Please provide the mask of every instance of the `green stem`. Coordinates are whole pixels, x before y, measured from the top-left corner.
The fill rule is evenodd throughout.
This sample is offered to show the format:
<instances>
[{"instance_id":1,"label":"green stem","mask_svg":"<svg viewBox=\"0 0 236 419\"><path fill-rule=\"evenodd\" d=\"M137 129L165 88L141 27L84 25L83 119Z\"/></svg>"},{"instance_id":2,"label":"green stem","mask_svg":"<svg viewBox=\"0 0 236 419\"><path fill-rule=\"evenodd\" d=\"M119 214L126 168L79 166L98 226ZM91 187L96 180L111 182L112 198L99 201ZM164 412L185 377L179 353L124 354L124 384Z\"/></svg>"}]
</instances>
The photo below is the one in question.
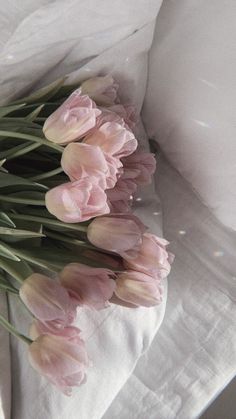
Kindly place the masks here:
<instances>
[{"instance_id":1,"label":"green stem","mask_svg":"<svg viewBox=\"0 0 236 419\"><path fill-rule=\"evenodd\" d=\"M58 174L63 172L63 169L60 167L56 168L56 169L43 173L42 174L27 178L30 180L35 181L36 181L52 177Z\"/></svg>"},{"instance_id":2,"label":"green stem","mask_svg":"<svg viewBox=\"0 0 236 419\"><path fill-rule=\"evenodd\" d=\"M38 200L22 198L14 197L6 195L0 195L0 201L2 201L12 203L17 203L27 205L45 206L45 201L43 200Z\"/></svg>"},{"instance_id":3,"label":"green stem","mask_svg":"<svg viewBox=\"0 0 236 419\"><path fill-rule=\"evenodd\" d=\"M0 282L0 290L4 292L9 292L10 294L19 295L19 293L16 288L12 288L11 286L2 284Z\"/></svg>"},{"instance_id":4,"label":"green stem","mask_svg":"<svg viewBox=\"0 0 236 419\"><path fill-rule=\"evenodd\" d=\"M8 160L15 159L13 158L19 157L28 153L40 147L41 145L37 143L33 143L29 145L24 147L17 146L13 148L5 154L4 158L5 158ZM2 154L4 154L3 152Z\"/></svg>"},{"instance_id":5,"label":"green stem","mask_svg":"<svg viewBox=\"0 0 236 419\"><path fill-rule=\"evenodd\" d=\"M63 152L64 148L54 143L42 138L32 135L23 133L15 132L10 131L0 130L0 136L8 137L13 138L19 138L31 141L36 142L42 145L45 145L58 151L61 153Z\"/></svg>"},{"instance_id":6,"label":"green stem","mask_svg":"<svg viewBox=\"0 0 236 419\"><path fill-rule=\"evenodd\" d=\"M23 220L27 219L27 221L34 221L42 224L51 226L67 228L69 230L87 232L87 226L82 226L79 224L67 224L55 219L46 218L38 216L27 215L17 214L8 213L8 216L13 219L23 219ZM0 198L1 200L1 195Z\"/></svg>"},{"instance_id":7,"label":"green stem","mask_svg":"<svg viewBox=\"0 0 236 419\"><path fill-rule=\"evenodd\" d=\"M13 268L12 270L11 264L8 263L1 258L0 259L0 267L6 272L10 275L18 282L22 285L22 282L23 284L25 278L17 271L17 273ZM8 248L10 247L8 246L6 247ZM6 244L4 245L6 246Z\"/></svg>"},{"instance_id":8,"label":"green stem","mask_svg":"<svg viewBox=\"0 0 236 419\"><path fill-rule=\"evenodd\" d=\"M1 314L0 317L0 324L9 332L15 336L19 338L25 342L25 343L30 344L33 342L33 341L24 335L18 332L13 325L6 320Z\"/></svg>"},{"instance_id":9,"label":"green stem","mask_svg":"<svg viewBox=\"0 0 236 419\"><path fill-rule=\"evenodd\" d=\"M94 250L98 250L94 246L88 243L77 239L66 237L65 236L58 233L50 232L47 230L45 233L47 237L50 237L54 239L59 240L63 242L71 244L76 245L90 249Z\"/></svg>"}]
</instances>

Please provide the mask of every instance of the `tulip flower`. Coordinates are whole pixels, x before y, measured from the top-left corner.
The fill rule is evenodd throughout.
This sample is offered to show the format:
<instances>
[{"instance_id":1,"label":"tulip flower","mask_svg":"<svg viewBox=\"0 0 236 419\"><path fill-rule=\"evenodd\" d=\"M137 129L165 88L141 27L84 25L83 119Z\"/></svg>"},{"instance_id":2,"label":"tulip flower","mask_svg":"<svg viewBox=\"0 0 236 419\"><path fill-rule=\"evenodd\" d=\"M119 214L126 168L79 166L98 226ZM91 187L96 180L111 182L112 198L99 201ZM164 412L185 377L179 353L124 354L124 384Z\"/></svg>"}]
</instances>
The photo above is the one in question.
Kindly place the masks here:
<instances>
[{"instance_id":1,"label":"tulip flower","mask_svg":"<svg viewBox=\"0 0 236 419\"><path fill-rule=\"evenodd\" d=\"M50 322L51 328L61 328L73 322L76 316L76 309L72 302L66 289L62 287L58 281L37 273L34 273L26 279L20 289L19 293L21 299L34 316L43 322Z\"/></svg>"},{"instance_id":2,"label":"tulip flower","mask_svg":"<svg viewBox=\"0 0 236 419\"><path fill-rule=\"evenodd\" d=\"M111 213L114 214L119 213L123 213L125 214L130 212L131 210L131 208L132 200L110 200L109 197L108 191L106 191L108 198L108 203L110 210Z\"/></svg>"},{"instance_id":3,"label":"tulip flower","mask_svg":"<svg viewBox=\"0 0 236 419\"><path fill-rule=\"evenodd\" d=\"M132 271L129 271L122 273L117 276L115 293L118 298L126 302L139 306L149 307L157 305L161 303L162 299L162 289L159 281L155 278L140 272Z\"/></svg>"},{"instance_id":4,"label":"tulip flower","mask_svg":"<svg viewBox=\"0 0 236 419\"><path fill-rule=\"evenodd\" d=\"M81 222L97 216L109 213L110 211L107 201L107 197L102 187L96 184L98 178L87 178L72 182L71 182L60 185L48 191L45 197L46 206L49 212L54 215L60 220L64 222L73 223Z\"/></svg>"},{"instance_id":5,"label":"tulip flower","mask_svg":"<svg viewBox=\"0 0 236 419\"><path fill-rule=\"evenodd\" d=\"M105 189L113 187L117 180L118 169L122 167L122 163L117 159L103 152L99 146L82 143L70 143L65 148L62 155L61 165L64 171L69 177L71 181L79 180L86 177L90 177L97 178L99 185Z\"/></svg>"},{"instance_id":6,"label":"tulip flower","mask_svg":"<svg viewBox=\"0 0 236 419\"><path fill-rule=\"evenodd\" d=\"M69 177L71 181L79 180L79 179L91 176L104 178L108 171L108 166L103 152L100 147L81 143L69 143L65 148L63 152L61 161L61 165L64 171Z\"/></svg>"},{"instance_id":7,"label":"tulip flower","mask_svg":"<svg viewBox=\"0 0 236 419\"><path fill-rule=\"evenodd\" d=\"M51 141L60 144L66 144L72 141L80 139L82 137L91 129L96 125L96 119L102 112L97 108L95 103L86 95L81 95L81 89L75 90L61 106L46 119L43 127L43 131L46 138Z\"/></svg>"},{"instance_id":8,"label":"tulip flower","mask_svg":"<svg viewBox=\"0 0 236 419\"><path fill-rule=\"evenodd\" d=\"M134 153L122 159L122 162L124 166L124 173L127 173L126 176L132 177L135 182L140 185L145 185L151 183L151 177L156 169L156 160L153 154L147 152L135 151Z\"/></svg>"},{"instance_id":9,"label":"tulip flower","mask_svg":"<svg viewBox=\"0 0 236 419\"><path fill-rule=\"evenodd\" d=\"M96 122L96 126L90 133L94 132L94 130L99 128L100 127L104 124L109 122L110 123L117 123L122 126L125 127L130 130L128 126L126 126L124 119L119 115L108 108L100 108L101 112L101 113L97 118Z\"/></svg>"},{"instance_id":10,"label":"tulip flower","mask_svg":"<svg viewBox=\"0 0 236 419\"><path fill-rule=\"evenodd\" d=\"M139 271L147 274L155 276L162 279L166 277L169 273L171 268L171 264L173 260L173 255L167 252L166 247L169 244L166 240L149 233L144 233L142 240L142 244L135 258L124 261L124 266L128 269Z\"/></svg>"},{"instance_id":11,"label":"tulip flower","mask_svg":"<svg viewBox=\"0 0 236 419\"><path fill-rule=\"evenodd\" d=\"M107 195L108 198L110 202L120 201L122 200L129 201L137 189L137 186L135 182L131 179L123 179L122 175L117 181L114 187L113 188L106 191Z\"/></svg>"},{"instance_id":12,"label":"tulip flower","mask_svg":"<svg viewBox=\"0 0 236 419\"><path fill-rule=\"evenodd\" d=\"M67 326L62 329L58 329L51 327L51 323L50 322L46 323L40 322L41 321L35 319L31 324L30 327L29 331L29 335L32 340L36 340L40 335L55 335L63 337L72 342L72 341L76 343L76 342L80 343L80 338L81 330L78 328L74 326Z\"/></svg>"},{"instance_id":13,"label":"tulip flower","mask_svg":"<svg viewBox=\"0 0 236 419\"><path fill-rule=\"evenodd\" d=\"M85 94L92 98L97 104L106 106L113 105L115 102L117 95L118 84L116 83L111 75L106 75L108 76L102 77L103 76L91 78L87 80L81 84L81 88L82 94Z\"/></svg>"},{"instance_id":14,"label":"tulip flower","mask_svg":"<svg viewBox=\"0 0 236 419\"><path fill-rule=\"evenodd\" d=\"M124 120L125 124L129 127L129 129L133 130L137 122L137 118L136 111L135 107L132 105L128 105L116 104L107 108L107 110L117 115Z\"/></svg>"},{"instance_id":15,"label":"tulip flower","mask_svg":"<svg viewBox=\"0 0 236 419\"><path fill-rule=\"evenodd\" d=\"M87 235L89 241L94 245L99 248L114 252L126 258L135 257L142 243L142 235L145 230L145 227L139 219L133 215L129 214L118 214L109 216L99 217L93 220L88 226Z\"/></svg>"},{"instance_id":16,"label":"tulip flower","mask_svg":"<svg viewBox=\"0 0 236 419\"><path fill-rule=\"evenodd\" d=\"M99 310L108 306L108 301L111 297L115 289L114 273L108 269L100 268L94 268L78 263L71 263L64 268L60 274L61 285L66 288L73 301L82 306L87 306L91 308Z\"/></svg>"},{"instance_id":17,"label":"tulip flower","mask_svg":"<svg viewBox=\"0 0 236 419\"><path fill-rule=\"evenodd\" d=\"M115 157L119 158L130 155L136 150L137 146L137 141L132 132L128 130L123 126L118 123L114 122L107 122L102 125L96 130L94 130L91 134L86 136L83 141L87 144L96 145L100 147L106 153L110 154Z\"/></svg>"},{"instance_id":18,"label":"tulip flower","mask_svg":"<svg viewBox=\"0 0 236 419\"><path fill-rule=\"evenodd\" d=\"M71 339L63 335L64 331L63 330L61 335L52 335L44 334L39 336L29 347L29 362L33 368L61 390L66 395L70 395L73 387L78 386L84 383L86 379L86 370L90 364L83 340L78 337Z\"/></svg>"}]
</instances>

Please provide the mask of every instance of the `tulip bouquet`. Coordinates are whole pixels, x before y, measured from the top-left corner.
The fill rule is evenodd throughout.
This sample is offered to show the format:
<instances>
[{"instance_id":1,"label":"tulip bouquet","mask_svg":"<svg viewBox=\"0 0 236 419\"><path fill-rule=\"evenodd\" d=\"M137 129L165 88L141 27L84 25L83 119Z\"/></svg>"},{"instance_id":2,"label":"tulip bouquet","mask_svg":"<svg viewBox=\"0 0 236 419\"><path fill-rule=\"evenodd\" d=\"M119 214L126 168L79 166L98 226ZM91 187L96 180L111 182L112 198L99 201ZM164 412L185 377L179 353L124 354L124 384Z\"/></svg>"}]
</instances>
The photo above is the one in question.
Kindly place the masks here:
<instances>
[{"instance_id":1,"label":"tulip bouquet","mask_svg":"<svg viewBox=\"0 0 236 419\"><path fill-rule=\"evenodd\" d=\"M134 106L121 104L117 92L118 86L111 76L91 78L78 86L65 86L61 80L29 96L0 108L0 290L15 295L30 312L33 317L28 336L23 335L0 314L0 324L29 345L29 360L32 366L66 394L70 394L72 387L85 382L86 371L90 363L80 329L74 325L77 313L85 307L94 310L105 309L111 303L134 308L141 306L150 307L160 303L162 296L162 282L169 272L173 256L165 250L168 242L150 233L140 219L132 214L132 199L139 185L148 185L155 170L155 159L153 154L137 150L138 144L134 134L136 119Z\"/></svg>"}]
</instances>

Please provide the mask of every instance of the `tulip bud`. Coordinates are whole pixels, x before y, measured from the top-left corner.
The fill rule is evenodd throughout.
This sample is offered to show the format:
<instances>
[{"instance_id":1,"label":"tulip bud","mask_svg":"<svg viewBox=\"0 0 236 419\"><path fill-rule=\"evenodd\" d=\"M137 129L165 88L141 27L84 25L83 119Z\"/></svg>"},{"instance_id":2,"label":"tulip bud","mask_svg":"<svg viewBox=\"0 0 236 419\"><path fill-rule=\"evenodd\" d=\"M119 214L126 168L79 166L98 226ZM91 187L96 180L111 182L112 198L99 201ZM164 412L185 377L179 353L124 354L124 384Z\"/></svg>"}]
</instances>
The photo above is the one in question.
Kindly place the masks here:
<instances>
[{"instance_id":1,"label":"tulip bud","mask_svg":"<svg viewBox=\"0 0 236 419\"><path fill-rule=\"evenodd\" d=\"M87 144L96 145L102 148L103 152L110 154L114 157L119 158L130 155L136 150L137 146L137 141L132 132L128 130L123 126L118 123L114 122L106 122L97 129L90 134L85 137L83 141Z\"/></svg>"},{"instance_id":2,"label":"tulip bud","mask_svg":"<svg viewBox=\"0 0 236 419\"><path fill-rule=\"evenodd\" d=\"M161 303L162 299L162 289L159 281L152 277L143 273L138 272L134 271L128 271L123 273L122 273L117 276L115 293L117 297L126 302L139 306L149 307L157 305Z\"/></svg>"},{"instance_id":3,"label":"tulip bud","mask_svg":"<svg viewBox=\"0 0 236 419\"><path fill-rule=\"evenodd\" d=\"M62 184L48 191L45 196L46 206L49 212L54 215L63 222L72 223L82 222L94 217L111 212L107 203L107 197L102 187L95 182L98 182L97 178L92 177L83 179L73 182Z\"/></svg>"},{"instance_id":4,"label":"tulip bud","mask_svg":"<svg viewBox=\"0 0 236 419\"><path fill-rule=\"evenodd\" d=\"M149 233L145 233L143 236L142 244L135 258L131 260L124 260L124 266L128 269L134 270L158 277L162 279L166 277L169 273L171 268L170 264L172 263L173 259L173 255L170 257L166 249L168 243L166 240Z\"/></svg>"},{"instance_id":5,"label":"tulip bud","mask_svg":"<svg viewBox=\"0 0 236 419\"><path fill-rule=\"evenodd\" d=\"M99 146L82 143L71 143L66 146L63 152L62 157L61 164L64 171L69 177L71 181L79 180L86 177L90 177L97 178L99 185L105 189L113 187L117 180L117 176L118 168L122 166L122 163L117 159L109 155L105 154Z\"/></svg>"},{"instance_id":6,"label":"tulip bud","mask_svg":"<svg viewBox=\"0 0 236 419\"><path fill-rule=\"evenodd\" d=\"M118 84L116 83L111 75L106 75L108 76L102 77L103 76L91 78L87 80L81 84L81 88L82 94L85 94L92 98L97 104L106 106L113 105L115 102L117 95Z\"/></svg>"},{"instance_id":7,"label":"tulip bud","mask_svg":"<svg viewBox=\"0 0 236 419\"><path fill-rule=\"evenodd\" d=\"M140 185L145 185L151 183L151 175L155 172L156 168L156 159L152 153L143 152L139 151L135 151L134 153L122 159L122 164L123 162L125 172L133 172L134 175L133 178L136 183Z\"/></svg>"},{"instance_id":8,"label":"tulip bud","mask_svg":"<svg viewBox=\"0 0 236 419\"><path fill-rule=\"evenodd\" d=\"M43 322L51 322L52 327L60 328L73 322L76 316L76 310L71 301L68 293L57 281L40 274L34 273L24 281L23 285L21 286L19 294L21 299L34 316Z\"/></svg>"},{"instance_id":9,"label":"tulip bud","mask_svg":"<svg viewBox=\"0 0 236 419\"><path fill-rule=\"evenodd\" d=\"M82 137L91 129L96 125L96 118L101 114L100 110L96 108L96 105L88 96L82 95L80 89L75 90L61 106L47 118L44 124L43 129L46 138L51 141L60 144L66 144L72 141L80 139Z\"/></svg>"},{"instance_id":10,"label":"tulip bud","mask_svg":"<svg viewBox=\"0 0 236 419\"><path fill-rule=\"evenodd\" d=\"M126 258L135 257L142 243L142 234L145 230L145 227L139 219L133 215L121 214L123 215L115 214L117 215L97 218L90 223L88 227L87 234L89 241L97 247L113 252L117 253L122 256L126 256Z\"/></svg>"},{"instance_id":11,"label":"tulip bud","mask_svg":"<svg viewBox=\"0 0 236 419\"><path fill-rule=\"evenodd\" d=\"M74 340L62 335L49 335L45 334L39 336L29 347L29 361L32 367L39 373L47 378L50 382L58 387L64 394L69 395L71 394L72 387L80 385L85 382L86 377L85 373L89 365L89 361L83 340L78 337Z\"/></svg>"},{"instance_id":12,"label":"tulip bud","mask_svg":"<svg viewBox=\"0 0 236 419\"><path fill-rule=\"evenodd\" d=\"M108 305L108 301L113 294L115 287L115 282L112 278L114 277L114 273L108 269L100 268L94 268L81 264L75 263L71 263L64 268L60 274L61 283L68 291L74 302L81 306L87 306L91 308L98 309L104 308Z\"/></svg>"}]
</instances>

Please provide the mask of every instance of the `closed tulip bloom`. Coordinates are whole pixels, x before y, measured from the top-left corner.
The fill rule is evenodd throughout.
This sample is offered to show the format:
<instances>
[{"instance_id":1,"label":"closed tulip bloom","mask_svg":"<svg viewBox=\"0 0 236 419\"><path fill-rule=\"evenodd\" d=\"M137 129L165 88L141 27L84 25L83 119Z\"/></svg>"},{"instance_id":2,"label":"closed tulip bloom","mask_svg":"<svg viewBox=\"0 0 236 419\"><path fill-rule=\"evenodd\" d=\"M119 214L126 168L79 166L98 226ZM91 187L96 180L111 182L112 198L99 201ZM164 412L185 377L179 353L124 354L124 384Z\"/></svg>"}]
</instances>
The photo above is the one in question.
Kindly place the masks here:
<instances>
[{"instance_id":1,"label":"closed tulip bloom","mask_svg":"<svg viewBox=\"0 0 236 419\"><path fill-rule=\"evenodd\" d=\"M82 143L70 143L65 148L62 155L61 164L64 171L69 177L71 181L79 180L86 177L93 177L98 179L98 183L105 189L113 187L117 180L118 168L122 167L122 163L117 159L105 154L99 146Z\"/></svg>"},{"instance_id":2,"label":"closed tulip bloom","mask_svg":"<svg viewBox=\"0 0 236 419\"><path fill-rule=\"evenodd\" d=\"M60 284L58 281L37 273L34 273L26 279L20 289L20 298L31 312L36 317L43 322L48 322L52 328L61 328L73 322L76 316L76 311L75 307L72 303L68 293Z\"/></svg>"},{"instance_id":3,"label":"closed tulip bloom","mask_svg":"<svg viewBox=\"0 0 236 419\"><path fill-rule=\"evenodd\" d=\"M47 192L45 198L46 206L49 212L63 222L72 223L82 222L91 218L111 212L110 211L106 195L102 187L96 184L97 180L96 178L86 178L73 182L65 183L54 188Z\"/></svg>"},{"instance_id":4,"label":"closed tulip bloom","mask_svg":"<svg viewBox=\"0 0 236 419\"><path fill-rule=\"evenodd\" d=\"M139 219L133 215L129 214L123 214L121 215L117 214L113 216L98 217L89 224L87 234L89 241L97 247L100 248L117 253L122 256L127 258L131 258L136 256L142 242L142 235L145 230L145 227Z\"/></svg>"},{"instance_id":5,"label":"closed tulip bloom","mask_svg":"<svg viewBox=\"0 0 236 419\"><path fill-rule=\"evenodd\" d=\"M78 180L90 176L99 177L103 179L108 172L108 166L103 152L100 147L81 143L69 143L65 148L63 152L61 161L61 165L64 171L69 177L71 181Z\"/></svg>"},{"instance_id":6,"label":"closed tulip bloom","mask_svg":"<svg viewBox=\"0 0 236 419\"><path fill-rule=\"evenodd\" d=\"M83 142L88 144L95 145L99 146L104 152L110 154L115 157L120 158L129 155L135 151L137 147L137 141L132 132L128 130L123 126L118 123L114 122L107 122L102 125L90 135L86 136Z\"/></svg>"},{"instance_id":7,"label":"closed tulip bloom","mask_svg":"<svg viewBox=\"0 0 236 419\"><path fill-rule=\"evenodd\" d=\"M66 144L72 141L77 140L82 137L91 129L96 125L96 118L100 115L101 111L97 108L95 103L87 95L81 95L81 89L75 90L61 106L46 119L43 127L43 131L46 138L51 141L60 144Z\"/></svg>"},{"instance_id":8,"label":"closed tulip bloom","mask_svg":"<svg viewBox=\"0 0 236 419\"><path fill-rule=\"evenodd\" d=\"M90 97L99 105L109 106L114 104L117 97L118 84L116 83L111 75L101 76L91 78L87 80L81 84L81 88L82 94L86 94Z\"/></svg>"},{"instance_id":9,"label":"closed tulip bloom","mask_svg":"<svg viewBox=\"0 0 236 419\"><path fill-rule=\"evenodd\" d=\"M47 323L39 322L41 321L35 319L31 324L30 327L29 331L29 335L32 340L36 340L40 335L55 335L63 337L70 341L76 342L80 343L81 337L80 339L81 330L78 328L74 326L67 326L63 328L58 329L51 327L51 323Z\"/></svg>"},{"instance_id":10,"label":"closed tulip bloom","mask_svg":"<svg viewBox=\"0 0 236 419\"><path fill-rule=\"evenodd\" d=\"M156 161L155 157L152 153L146 152L137 151L121 160L124 166L124 172L127 172L127 175L131 176L137 184L144 185L151 183L151 177L156 169Z\"/></svg>"},{"instance_id":11,"label":"closed tulip bloom","mask_svg":"<svg viewBox=\"0 0 236 419\"><path fill-rule=\"evenodd\" d=\"M119 115L108 108L101 107L100 109L102 113L99 115L96 121L96 128L98 128L102 126L104 124L108 122L111 123L117 123L124 127L128 128L125 123L124 119Z\"/></svg>"},{"instance_id":12,"label":"closed tulip bloom","mask_svg":"<svg viewBox=\"0 0 236 419\"><path fill-rule=\"evenodd\" d=\"M108 197L108 203L110 210L110 211L112 214L121 213L128 213L132 210L131 209L132 200L109 200L109 195ZM106 192L108 192L107 190Z\"/></svg>"},{"instance_id":13,"label":"closed tulip bloom","mask_svg":"<svg viewBox=\"0 0 236 419\"><path fill-rule=\"evenodd\" d=\"M123 273L122 273L117 276L115 293L117 297L124 301L131 303L137 306L151 307L160 304L162 300L162 289L159 280L158 282L155 278L140 272L132 271L128 271Z\"/></svg>"},{"instance_id":14,"label":"closed tulip bloom","mask_svg":"<svg viewBox=\"0 0 236 419\"><path fill-rule=\"evenodd\" d=\"M124 179L122 175L117 181L114 187L115 188L110 189L106 191L109 201L113 203L113 202L123 200L129 201L137 189L137 185L133 179Z\"/></svg>"},{"instance_id":15,"label":"closed tulip bloom","mask_svg":"<svg viewBox=\"0 0 236 419\"><path fill-rule=\"evenodd\" d=\"M137 122L137 116L135 107L133 105L129 105L115 104L115 105L108 107L107 110L112 112L116 114L122 118L127 126L132 130L134 129Z\"/></svg>"},{"instance_id":16,"label":"closed tulip bloom","mask_svg":"<svg viewBox=\"0 0 236 419\"><path fill-rule=\"evenodd\" d=\"M100 268L93 268L83 264L75 263L71 263L64 268L60 274L61 283L67 290L74 302L81 306L87 306L93 309L102 309L108 306L108 301L111 297L115 289L114 273L108 269Z\"/></svg>"},{"instance_id":17,"label":"closed tulip bloom","mask_svg":"<svg viewBox=\"0 0 236 419\"><path fill-rule=\"evenodd\" d=\"M138 271L161 278L165 278L169 274L171 267L171 263L173 260L173 255L170 256L166 249L168 243L166 240L149 233L145 233L143 236L142 244L138 252L136 257L131 260L124 260L124 266L128 269L132 269Z\"/></svg>"},{"instance_id":18,"label":"closed tulip bloom","mask_svg":"<svg viewBox=\"0 0 236 419\"><path fill-rule=\"evenodd\" d=\"M83 340L78 337L72 340L66 336L60 335L52 335L42 334L29 346L29 362L34 369L62 391L66 395L71 395L72 387L81 385L85 382L87 369L90 364Z\"/></svg>"}]
</instances>

